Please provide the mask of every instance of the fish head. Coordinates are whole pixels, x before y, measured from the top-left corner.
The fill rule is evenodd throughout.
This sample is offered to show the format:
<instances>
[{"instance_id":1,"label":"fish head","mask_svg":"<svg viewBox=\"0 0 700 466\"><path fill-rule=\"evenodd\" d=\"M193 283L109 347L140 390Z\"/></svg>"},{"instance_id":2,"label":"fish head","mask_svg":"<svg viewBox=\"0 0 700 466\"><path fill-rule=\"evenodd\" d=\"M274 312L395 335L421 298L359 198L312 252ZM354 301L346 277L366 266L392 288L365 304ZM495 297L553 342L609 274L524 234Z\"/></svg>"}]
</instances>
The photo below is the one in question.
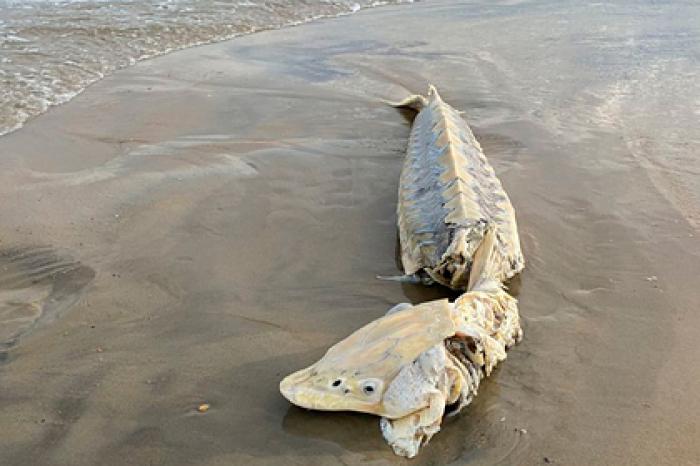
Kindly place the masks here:
<instances>
[{"instance_id":1,"label":"fish head","mask_svg":"<svg viewBox=\"0 0 700 466\"><path fill-rule=\"evenodd\" d=\"M356 371L339 370L335 368L327 367L323 364L315 364L287 376L280 384L280 391L288 400L297 405L308 409L341 411L342 410L363 412L375 414L381 414L381 397L386 383L382 376L376 377L369 377Z\"/></svg>"},{"instance_id":2,"label":"fish head","mask_svg":"<svg viewBox=\"0 0 700 466\"><path fill-rule=\"evenodd\" d=\"M337 411L356 411L388 417L395 417L391 407L383 403L383 393L405 365L413 363L420 354L455 334L454 308L446 299L422 304L384 316L361 328L329 349L318 362L284 378L280 384L280 392L293 404L309 409Z\"/></svg>"}]
</instances>

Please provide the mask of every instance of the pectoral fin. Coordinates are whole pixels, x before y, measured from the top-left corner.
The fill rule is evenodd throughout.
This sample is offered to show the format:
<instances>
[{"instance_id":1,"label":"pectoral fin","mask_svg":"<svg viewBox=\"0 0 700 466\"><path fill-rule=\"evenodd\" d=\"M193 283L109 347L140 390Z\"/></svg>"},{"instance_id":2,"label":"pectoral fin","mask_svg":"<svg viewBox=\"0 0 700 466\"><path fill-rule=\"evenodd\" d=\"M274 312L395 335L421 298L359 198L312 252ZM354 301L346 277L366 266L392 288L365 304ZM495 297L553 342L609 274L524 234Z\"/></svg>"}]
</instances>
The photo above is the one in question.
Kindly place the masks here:
<instances>
[{"instance_id":1,"label":"pectoral fin","mask_svg":"<svg viewBox=\"0 0 700 466\"><path fill-rule=\"evenodd\" d=\"M380 419L380 426L384 437L397 455L412 458L416 456L421 446L427 443L433 435L439 432L441 423L445 408L446 400L443 394L438 391L434 391L430 394L428 406L423 409L402 418L392 420L385 418Z\"/></svg>"},{"instance_id":2,"label":"pectoral fin","mask_svg":"<svg viewBox=\"0 0 700 466\"><path fill-rule=\"evenodd\" d=\"M419 274L414 274L410 275L401 275L391 276L377 275L376 278L380 280L398 282L402 283L417 284L430 285L434 284L434 280L427 275Z\"/></svg>"}]
</instances>

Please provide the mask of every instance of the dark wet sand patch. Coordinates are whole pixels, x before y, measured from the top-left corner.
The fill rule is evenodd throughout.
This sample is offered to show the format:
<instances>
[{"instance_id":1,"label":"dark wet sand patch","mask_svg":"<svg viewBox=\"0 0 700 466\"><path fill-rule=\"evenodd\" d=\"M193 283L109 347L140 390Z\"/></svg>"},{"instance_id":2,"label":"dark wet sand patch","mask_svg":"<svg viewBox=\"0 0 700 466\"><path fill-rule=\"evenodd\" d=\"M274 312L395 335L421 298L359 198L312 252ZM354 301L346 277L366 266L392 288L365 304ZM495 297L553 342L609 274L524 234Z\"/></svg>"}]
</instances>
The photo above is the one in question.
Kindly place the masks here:
<instances>
[{"instance_id":1,"label":"dark wet sand patch","mask_svg":"<svg viewBox=\"0 0 700 466\"><path fill-rule=\"evenodd\" d=\"M60 317L61 313L68 310L78 300L83 289L93 280L95 273L91 268L49 247L19 247L0 249L0 360L7 361L9 351L20 342L21 338L40 325L48 325Z\"/></svg>"}]
</instances>

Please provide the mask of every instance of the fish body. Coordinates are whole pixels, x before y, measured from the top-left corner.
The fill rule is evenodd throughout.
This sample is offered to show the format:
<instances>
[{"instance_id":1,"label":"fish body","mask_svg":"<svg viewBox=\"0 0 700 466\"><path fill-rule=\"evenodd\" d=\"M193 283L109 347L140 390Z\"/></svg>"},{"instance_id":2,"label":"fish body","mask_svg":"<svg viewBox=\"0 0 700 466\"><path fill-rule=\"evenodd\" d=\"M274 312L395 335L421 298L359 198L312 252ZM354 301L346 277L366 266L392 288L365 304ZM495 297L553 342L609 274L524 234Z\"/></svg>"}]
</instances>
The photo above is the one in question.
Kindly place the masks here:
<instances>
[{"instance_id":1,"label":"fish body","mask_svg":"<svg viewBox=\"0 0 700 466\"><path fill-rule=\"evenodd\" d=\"M418 112L412 126L408 148L400 179L397 211L402 263L407 276L426 274L434 281L454 289L463 290L467 287L474 253L481 243L487 229L493 229L496 235L495 280L503 282L522 270L524 265L513 207L510 200L467 123L456 110L442 100L435 88L431 86L427 96L412 96L394 106L413 108Z\"/></svg>"},{"instance_id":2,"label":"fish body","mask_svg":"<svg viewBox=\"0 0 700 466\"><path fill-rule=\"evenodd\" d=\"M290 402L308 409L357 411L381 416L380 427L385 438L397 454L411 458L439 429L447 405L456 413L474 399L482 378L489 375L497 363L506 358L506 350L522 338L517 301L503 290L503 282L522 270L524 264L512 205L469 127L456 110L445 103L432 86L427 96L411 96L399 105L417 109L400 183L397 212L403 265L408 278L424 282L434 281L464 292L453 304L444 299L415 305L403 303L391 309L387 314L364 326L329 349L319 361L286 377L280 384L280 391Z\"/></svg>"}]
</instances>

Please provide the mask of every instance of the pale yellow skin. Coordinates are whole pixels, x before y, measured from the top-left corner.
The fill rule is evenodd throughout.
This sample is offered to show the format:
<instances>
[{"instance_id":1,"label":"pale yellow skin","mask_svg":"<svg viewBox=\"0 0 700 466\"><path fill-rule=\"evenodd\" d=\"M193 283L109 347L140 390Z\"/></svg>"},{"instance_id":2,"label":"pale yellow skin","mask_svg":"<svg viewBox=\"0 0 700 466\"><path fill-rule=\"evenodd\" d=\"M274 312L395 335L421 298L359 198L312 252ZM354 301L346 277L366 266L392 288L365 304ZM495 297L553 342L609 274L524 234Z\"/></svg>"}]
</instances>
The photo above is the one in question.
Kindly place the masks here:
<instances>
[{"instance_id":1,"label":"pale yellow skin","mask_svg":"<svg viewBox=\"0 0 700 466\"><path fill-rule=\"evenodd\" d=\"M494 233L488 230L485 240L475 255L474 271L480 278L471 280L472 291L463 294L455 303L439 300L413 306L405 304L393 309L386 315L361 328L334 346L316 363L285 378L280 385L281 393L294 404L309 409L358 411L382 416L381 427L384 436L397 454L413 458L424 443L439 430L445 407L457 403L456 412L470 402L476 394L480 379L489 374L494 366L506 357L505 349L518 341L522 335L515 299L506 294L496 282L489 278L490 260L495 248Z\"/></svg>"},{"instance_id":2,"label":"pale yellow skin","mask_svg":"<svg viewBox=\"0 0 700 466\"><path fill-rule=\"evenodd\" d=\"M329 349L322 359L312 366L292 374L281 381L280 388L283 395L295 404L309 409L330 410L350 410L374 414L395 419L409 413L384 403L382 396L390 383L406 364L416 360L423 351L438 344L456 333L456 315L446 299L423 304L380 318L361 328Z\"/></svg>"}]
</instances>

